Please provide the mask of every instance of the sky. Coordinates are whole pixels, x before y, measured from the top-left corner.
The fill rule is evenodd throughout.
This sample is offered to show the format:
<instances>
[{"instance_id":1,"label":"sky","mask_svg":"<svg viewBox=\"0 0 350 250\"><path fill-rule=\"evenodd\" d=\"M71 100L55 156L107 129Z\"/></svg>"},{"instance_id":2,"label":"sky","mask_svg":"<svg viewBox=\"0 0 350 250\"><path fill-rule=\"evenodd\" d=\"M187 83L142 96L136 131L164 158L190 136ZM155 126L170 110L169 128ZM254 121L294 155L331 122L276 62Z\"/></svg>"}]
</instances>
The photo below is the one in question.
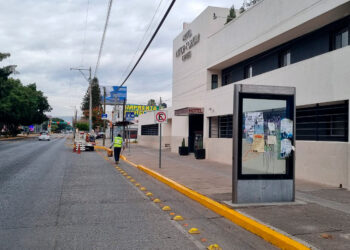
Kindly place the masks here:
<instances>
[{"instance_id":1,"label":"sky","mask_svg":"<svg viewBox=\"0 0 350 250\"><path fill-rule=\"evenodd\" d=\"M12 77L18 78L25 84L36 83L39 90L43 91L53 109L49 114L53 116L72 116L75 106L79 111L81 102L89 84L78 71L69 70L73 67L91 68L94 75L100 44L107 13L108 0L9 0L0 2L0 52L12 54L10 58L1 62L0 66L16 64L18 73ZM114 0L112 7L105 41L97 76L101 85L119 85L123 80L132 67L153 33L172 0ZM172 41L182 30L182 22L190 22L198 16L207 6L230 7L234 4L236 9L241 7L243 0L177 0L175 4L155 39L138 66L125 85L128 89L128 103L137 104L146 104L149 99L164 100L171 107L172 61Z\"/></svg>"}]
</instances>

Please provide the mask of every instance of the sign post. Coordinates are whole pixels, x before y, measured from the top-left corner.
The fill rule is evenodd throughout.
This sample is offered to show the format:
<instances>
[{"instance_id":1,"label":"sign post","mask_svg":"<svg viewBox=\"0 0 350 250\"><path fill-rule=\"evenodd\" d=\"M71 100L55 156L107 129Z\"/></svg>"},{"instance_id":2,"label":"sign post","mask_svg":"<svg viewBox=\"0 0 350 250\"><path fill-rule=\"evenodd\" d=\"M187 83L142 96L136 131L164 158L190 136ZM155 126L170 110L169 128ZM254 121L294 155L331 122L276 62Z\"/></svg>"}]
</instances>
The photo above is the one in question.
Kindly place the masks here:
<instances>
[{"instance_id":1,"label":"sign post","mask_svg":"<svg viewBox=\"0 0 350 250\"><path fill-rule=\"evenodd\" d=\"M159 111L155 112L155 123L158 123L159 125L159 139L160 137L159 144L159 168L161 168L161 151L162 143L161 145L162 137L162 123L167 123L168 116L167 111Z\"/></svg>"}]
</instances>

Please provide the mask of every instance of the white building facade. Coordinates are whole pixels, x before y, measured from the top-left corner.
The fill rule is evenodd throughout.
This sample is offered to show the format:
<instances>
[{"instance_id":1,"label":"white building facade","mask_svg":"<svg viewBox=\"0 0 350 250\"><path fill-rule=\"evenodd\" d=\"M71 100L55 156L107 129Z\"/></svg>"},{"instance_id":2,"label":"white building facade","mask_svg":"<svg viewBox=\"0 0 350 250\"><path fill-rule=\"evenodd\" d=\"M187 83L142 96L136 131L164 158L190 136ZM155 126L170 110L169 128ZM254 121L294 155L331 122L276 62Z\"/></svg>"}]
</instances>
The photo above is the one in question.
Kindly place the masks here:
<instances>
[{"instance_id":1,"label":"white building facade","mask_svg":"<svg viewBox=\"0 0 350 250\"><path fill-rule=\"evenodd\" d=\"M171 121L163 130L165 140L173 152L177 152L184 137L192 152L195 139L202 136L207 159L228 164L232 164L232 135L233 89L234 84L248 84L296 87L296 178L337 186L342 186L350 189L349 103L350 93L350 14L350 0L278 0L263 0L225 25L228 9L209 7L198 16L192 23L184 24L184 29L173 41L173 72L172 107L169 111ZM153 124L153 114L149 113L140 118L139 129L139 140L141 144L156 146L156 135L142 135L142 126Z\"/></svg>"}]
</instances>

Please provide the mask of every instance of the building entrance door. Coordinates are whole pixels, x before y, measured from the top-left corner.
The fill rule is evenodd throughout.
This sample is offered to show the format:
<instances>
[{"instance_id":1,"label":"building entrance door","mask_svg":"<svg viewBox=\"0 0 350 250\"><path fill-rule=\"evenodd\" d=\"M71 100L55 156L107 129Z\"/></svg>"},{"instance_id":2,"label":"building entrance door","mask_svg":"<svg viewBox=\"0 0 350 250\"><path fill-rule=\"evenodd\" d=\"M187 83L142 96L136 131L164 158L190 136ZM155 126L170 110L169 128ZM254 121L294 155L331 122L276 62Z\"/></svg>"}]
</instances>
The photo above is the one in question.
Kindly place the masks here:
<instances>
[{"instance_id":1,"label":"building entrance door","mask_svg":"<svg viewBox=\"0 0 350 250\"><path fill-rule=\"evenodd\" d=\"M194 115L189 115L189 133L188 142L189 152L194 152L195 146L195 140L196 136L202 135L203 137L203 114L192 114Z\"/></svg>"}]
</instances>

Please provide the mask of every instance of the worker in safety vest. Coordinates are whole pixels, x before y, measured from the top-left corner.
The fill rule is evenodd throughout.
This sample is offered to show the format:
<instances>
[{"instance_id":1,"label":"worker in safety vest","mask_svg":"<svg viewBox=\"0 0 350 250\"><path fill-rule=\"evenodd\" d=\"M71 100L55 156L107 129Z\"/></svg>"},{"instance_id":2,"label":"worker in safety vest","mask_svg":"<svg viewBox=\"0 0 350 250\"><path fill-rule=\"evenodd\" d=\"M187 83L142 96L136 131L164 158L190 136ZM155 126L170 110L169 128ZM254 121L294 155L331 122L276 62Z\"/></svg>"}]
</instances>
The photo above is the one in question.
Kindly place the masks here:
<instances>
[{"instance_id":1,"label":"worker in safety vest","mask_svg":"<svg viewBox=\"0 0 350 250\"><path fill-rule=\"evenodd\" d=\"M119 163L119 159L121 151L123 144L123 139L119 133L116 137L114 137L113 143L111 147L113 146L114 148L114 153L115 163L117 164Z\"/></svg>"}]
</instances>

